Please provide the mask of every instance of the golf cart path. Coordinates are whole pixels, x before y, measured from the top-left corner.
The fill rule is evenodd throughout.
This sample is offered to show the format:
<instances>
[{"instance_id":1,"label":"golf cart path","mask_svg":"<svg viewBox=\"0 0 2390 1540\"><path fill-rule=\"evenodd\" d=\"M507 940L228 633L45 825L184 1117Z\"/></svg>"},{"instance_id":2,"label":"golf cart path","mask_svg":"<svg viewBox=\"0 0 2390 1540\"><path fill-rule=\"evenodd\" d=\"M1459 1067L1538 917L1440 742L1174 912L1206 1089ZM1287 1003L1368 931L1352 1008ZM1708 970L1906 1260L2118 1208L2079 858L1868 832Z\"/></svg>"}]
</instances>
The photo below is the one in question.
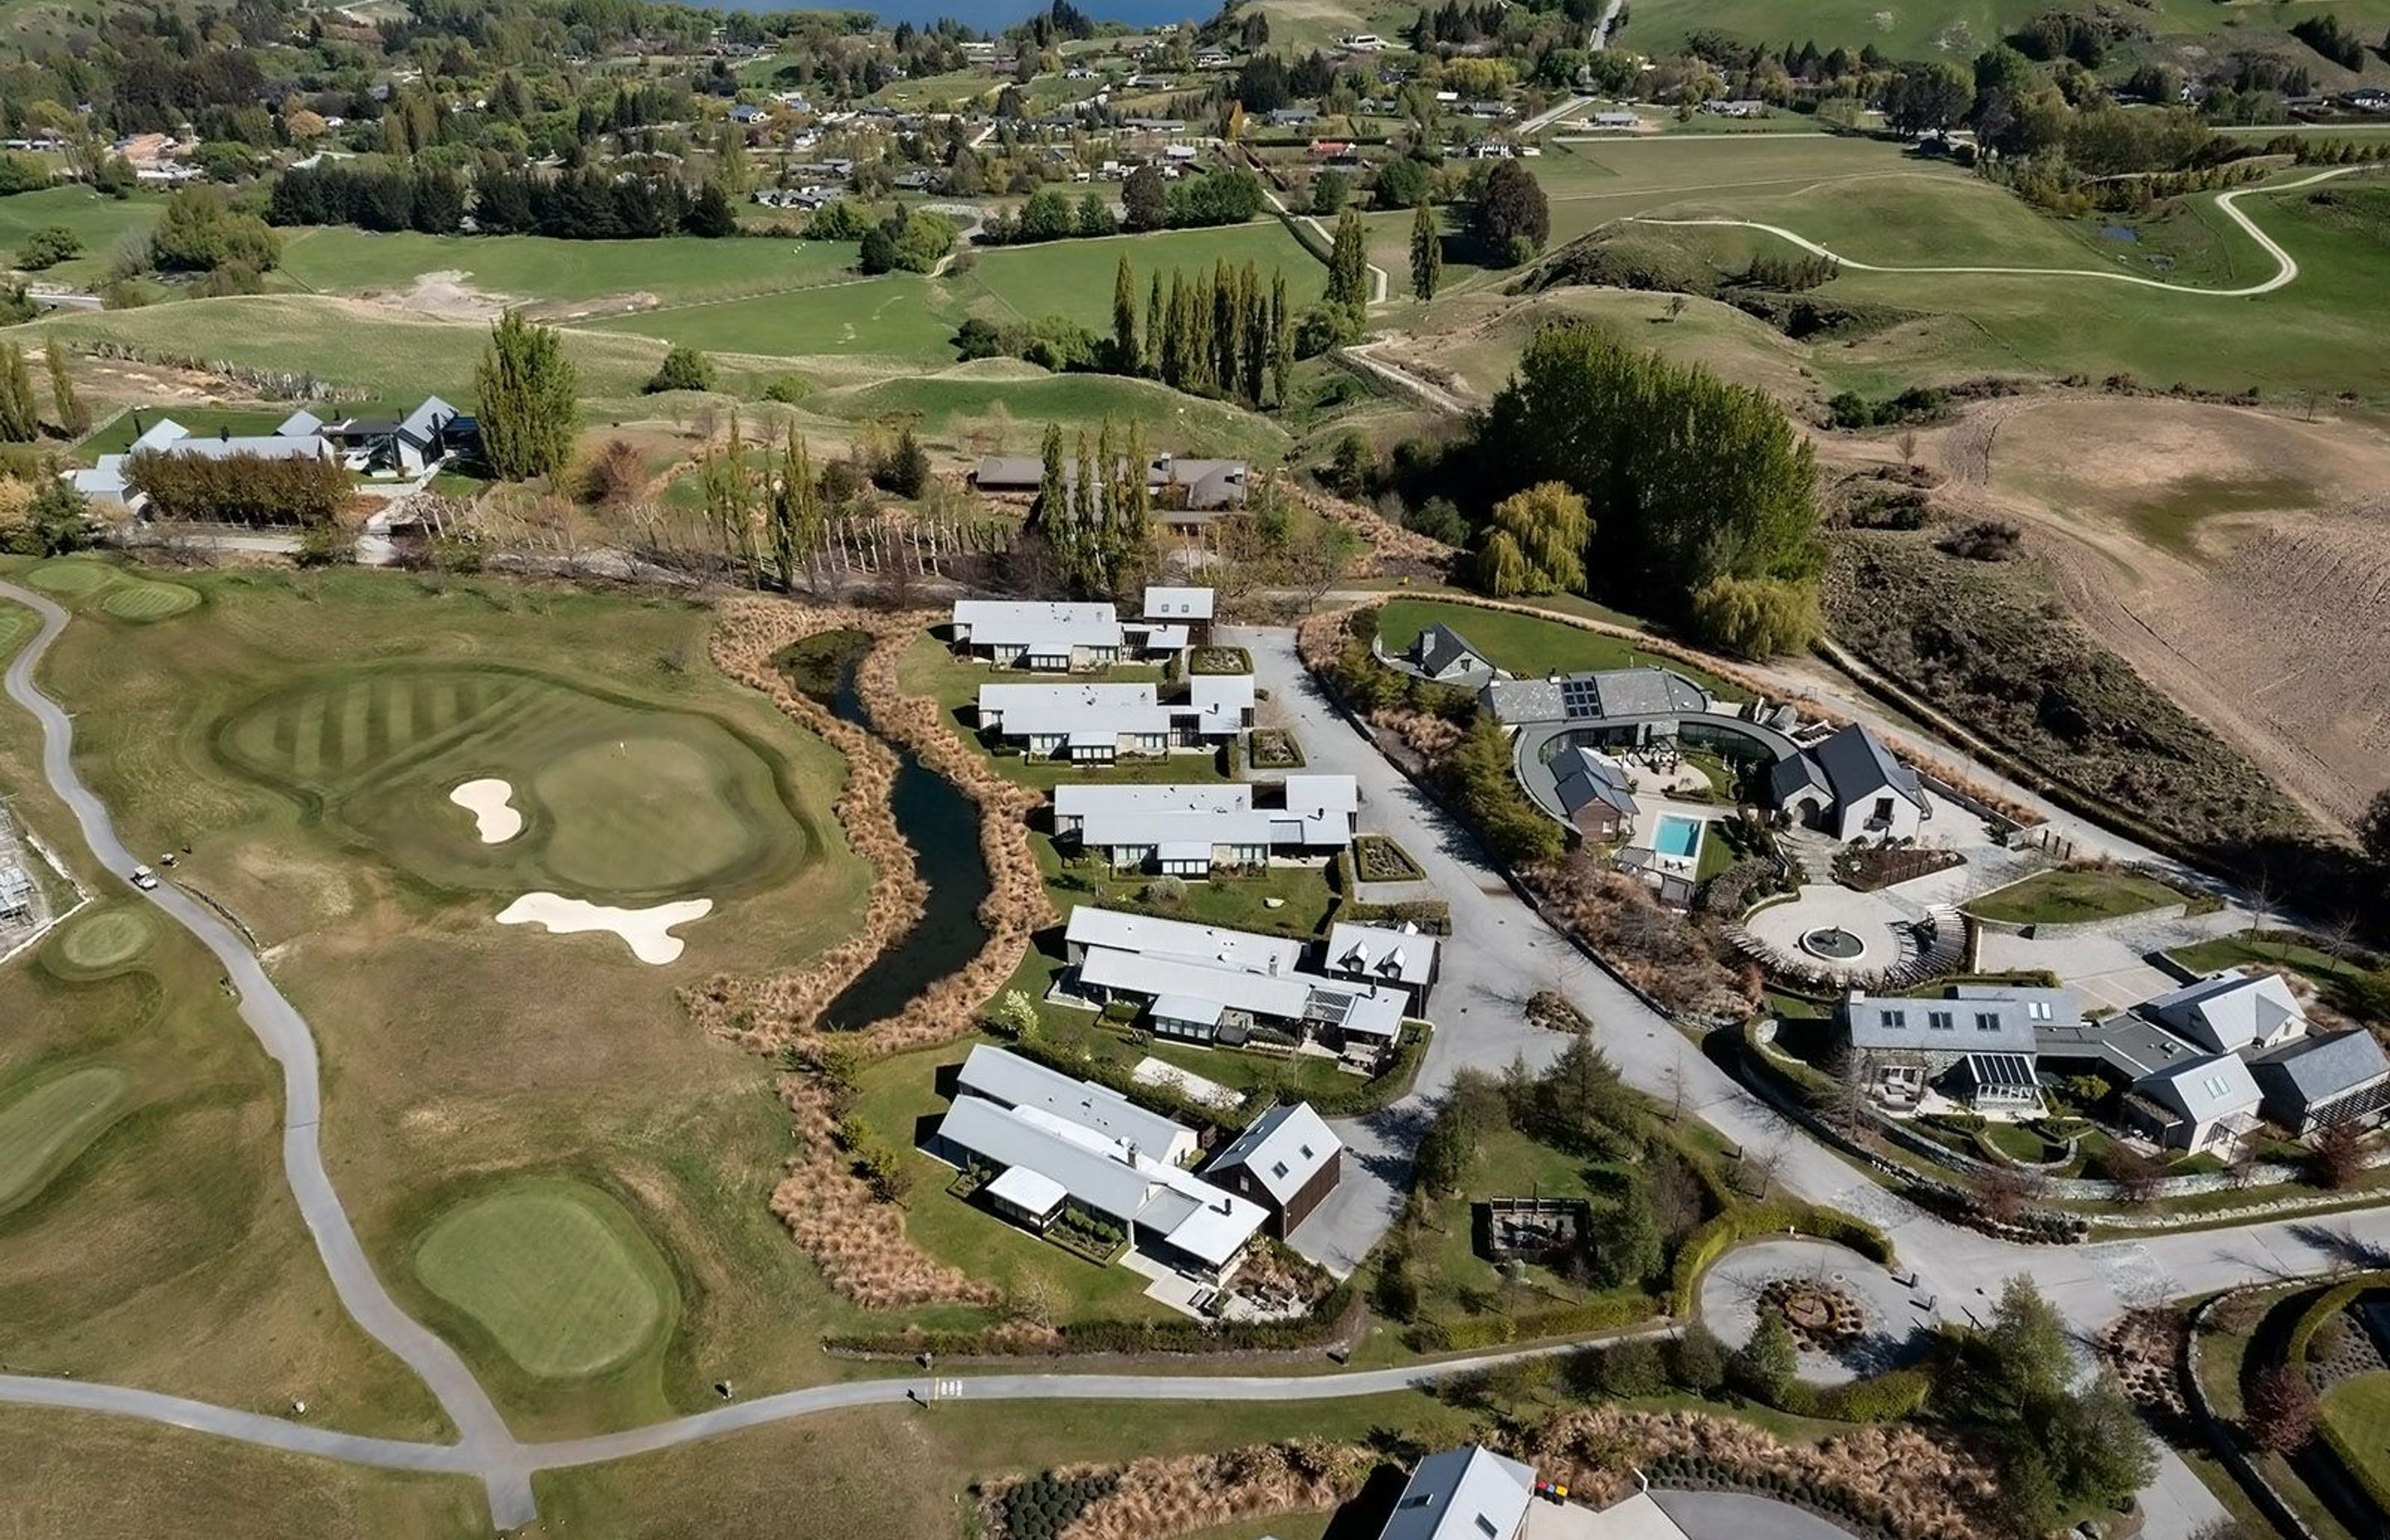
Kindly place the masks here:
<instances>
[{"instance_id":1,"label":"golf cart path","mask_svg":"<svg viewBox=\"0 0 2390 1540\"><path fill-rule=\"evenodd\" d=\"M269 980L258 959L215 914L169 883L139 895L190 933L217 958L236 994L240 1016L284 1072L284 1174L342 1305L363 1328L420 1376L460 1433L462 1456L485 1478L495 1518L501 1527L518 1526L535 1516L527 1475L511 1459L516 1442L482 1386L453 1348L402 1310L386 1290L366 1257L325 1166L319 1136L321 1067L309 1025ZM106 806L82 780L72 762L73 725L68 714L35 687L33 673L71 617L61 606L30 590L0 581L0 597L24 605L39 617L39 629L7 667L4 683L8 696L34 715L43 731L43 771L51 789L71 811L96 860L122 880L139 863L120 840Z\"/></svg>"},{"instance_id":2,"label":"golf cart path","mask_svg":"<svg viewBox=\"0 0 2390 1540\"><path fill-rule=\"evenodd\" d=\"M2135 275L2092 269L1977 265L1921 266L1872 264L1845 257L1786 227L1759 222L1724 217L1677 219L1629 216L1622 222L1670 227L1736 227L1760 230L1783 239L1806 251L1851 271L1902 275L2007 276L2090 278L2206 298L2247 298L2271 293L2293 283L2301 274L2296 259L2239 207L2239 199L2253 193L2291 192L2369 168L2353 166L2325 170L2292 182L2244 186L2217 194L2215 206L2278 263L2276 273L2259 283L2229 289L2181 285Z\"/></svg>"}]
</instances>

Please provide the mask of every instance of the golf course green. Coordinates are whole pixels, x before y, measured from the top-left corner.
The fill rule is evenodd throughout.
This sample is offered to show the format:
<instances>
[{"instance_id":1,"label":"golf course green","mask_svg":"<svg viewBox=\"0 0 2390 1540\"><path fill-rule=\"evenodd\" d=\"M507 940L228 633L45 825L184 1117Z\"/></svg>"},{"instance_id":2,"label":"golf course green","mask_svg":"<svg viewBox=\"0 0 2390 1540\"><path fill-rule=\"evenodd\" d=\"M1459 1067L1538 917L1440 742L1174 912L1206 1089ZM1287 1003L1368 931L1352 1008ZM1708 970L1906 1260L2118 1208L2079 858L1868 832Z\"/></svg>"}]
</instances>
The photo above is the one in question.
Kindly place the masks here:
<instances>
[{"instance_id":1,"label":"golf course green","mask_svg":"<svg viewBox=\"0 0 2390 1540\"><path fill-rule=\"evenodd\" d=\"M0 1213L6 1213L34 1196L107 1126L108 1115L122 1099L130 1080L124 1072L109 1066L84 1066L0 1097Z\"/></svg>"},{"instance_id":2,"label":"golf course green","mask_svg":"<svg viewBox=\"0 0 2390 1540\"><path fill-rule=\"evenodd\" d=\"M341 835L443 891L557 891L593 900L651 902L725 893L781 879L815 856L814 834L781 797L777 761L710 716L656 707L539 674L493 666L357 667L315 674L233 715L216 732L215 752L231 768L289 792ZM524 823L520 837L485 844L473 819L449 800L456 787L483 777L508 781Z\"/></svg>"},{"instance_id":3,"label":"golf course green","mask_svg":"<svg viewBox=\"0 0 2390 1540\"><path fill-rule=\"evenodd\" d=\"M580 1379L600 1374L631 1361L669 1331L677 1316L679 1300L670 1269L653 1243L617 1201L592 1187L564 1179L532 1178L506 1184L445 1211L424 1234L414 1251L416 1276L433 1294L465 1315L523 1371L542 1380Z\"/></svg>"},{"instance_id":4,"label":"golf course green","mask_svg":"<svg viewBox=\"0 0 2390 1540\"><path fill-rule=\"evenodd\" d=\"M114 581L118 575L117 569L96 559L65 558L45 562L27 574L27 580L32 586L51 593L73 597L94 593Z\"/></svg>"},{"instance_id":5,"label":"golf course green","mask_svg":"<svg viewBox=\"0 0 2390 1540\"><path fill-rule=\"evenodd\" d=\"M152 622L181 614L197 607L200 600L197 591L177 584L135 579L117 586L100 600L102 610L116 618L136 622Z\"/></svg>"},{"instance_id":6,"label":"golf course green","mask_svg":"<svg viewBox=\"0 0 2390 1540\"><path fill-rule=\"evenodd\" d=\"M147 951L156 937L155 922L146 906L130 901L96 907L69 921L51 943L45 963L54 974L74 981L97 980L123 970Z\"/></svg>"}]
</instances>

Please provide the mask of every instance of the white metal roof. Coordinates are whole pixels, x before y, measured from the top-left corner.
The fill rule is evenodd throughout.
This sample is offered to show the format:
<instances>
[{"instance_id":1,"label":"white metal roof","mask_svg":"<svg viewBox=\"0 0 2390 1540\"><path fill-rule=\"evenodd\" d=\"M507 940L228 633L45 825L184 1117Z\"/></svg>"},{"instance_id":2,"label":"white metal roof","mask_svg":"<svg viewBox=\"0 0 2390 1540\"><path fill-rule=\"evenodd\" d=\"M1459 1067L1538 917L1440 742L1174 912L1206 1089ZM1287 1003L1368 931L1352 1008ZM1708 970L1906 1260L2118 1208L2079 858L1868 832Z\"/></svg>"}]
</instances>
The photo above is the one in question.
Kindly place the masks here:
<instances>
[{"instance_id":1,"label":"white metal roof","mask_svg":"<svg viewBox=\"0 0 2390 1540\"><path fill-rule=\"evenodd\" d=\"M1207 719L1238 718L1253 707L1256 699L1254 677L1248 674L1194 674L1189 677L1189 699L1191 708Z\"/></svg>"},{"instance_id":2,"label":"white metal roof","mask_svg":"<svg viewBox=\"0 0 2390 1540\"><path fill-rule=\"evenodd\" d=\"M1249 783L1233 782L1118 785L1071 782L1056 786L1052 795L1057 817L1085 817L1106 814L1122 815L1162 813L1222 812L1251 808L1253 789Z\"/></svg>"},{"instance_id":3,"label":"white metal roof","mask_svg":"<svg viewBox=\"0 0 2390 1540\"><path fill-rule=\"evenodd\" d=\"M1151 957L1200 961L1258 974L1292 973L1302 957L1303 943L1298 940L1106 909L1083 904L1073 910L1065 932L1068 943L1115 949Z\"/></svg>"},{"instance_id":4,"label":"white metal roof","mask_svg":"<svg viewBox=\"0 0 2390 1540\"><path fill-rule=\"evenodd\" d=\"M1124 630L1112 607L1107 603L1069 603L959 600L954 605L953 621L958 636L975 645L995 646L1119 648Z\"/></svg>"},{"instance_id":5,"label":"white metal roof","mask_svg":"<svg viewBox=\"0 0 2390 1540\"><path fill-rule=\"evenodd\" d=\"M2199 1123L2255 1110L2262 1097L2247 1065L2233 1054L2215 1054L2176 1064L2151 1073L2134 1084L2134 1090L2152 1097Z\"/></svg>"},{"instance_id":6,"label":"white metal roof","mask_svg":"<svg viewBox=\"0 0 2390 1540\"><path fill-rule=\"evenodd\" d=\"M1214 1172L1240 1164L1283 1206L1343 1149L1341 1141L1307 1102L1271 1107L1215 1157L1208 1170Z\"/></svg>"},{"instance_id":7,"label":"white metal roof","mask_svg":"<svg viewBox=\"0 0 2390 1540\"><path fill-rule=\"evenodd\" d=\"M1513 1540L1530 1509L1536 1476L1533 1468L1474 1444L1430 1456L1416 1468L1381 1534L1381 1540Z\"/></svg>"},{"instance_id":8,"label":"white metal roof","mask_svg":"<svg viewBox=\"0 0 2390 1540\"><path fill-rule=\"evenodd\" d=\"M1172 621L1210 620L1214 617L1214 591L1209 586L1198 587L1148 585L1143 592L1142 616L1149 621Z\"/></svg>"},{"instance_id":9,"label":"white metal roof","mask_svg":"<svg viewBox=\"0 0 2390 1540\"><path fill-rule=\"evenodd\" d=\"M1026 1165L1014 1165L1007 1168L985 1189L992 1197L1003 1200L1031 1213L1043 1215L1051 1212L1069 1196L1062 1185Z\"/></svg>"},{"instance_id":10,"label":"white metal roof","mask_svg":"<svg viewBox=\"0 0 2390 1540\"><path fill-rule=\"evenodd\" d=\"M1155 687L1151 683L1073 683L1069 684L990 684L982 686L976 702L982 723L994 723L1001 733L1014 737L1090 734L1116 737L1121 734L1163 735L1170 731L1171 712L1158 704Z\"/></svg>"},{"instance_id":11,"label":"white metal roof","mask_svg":"<svg viewBox=\"0 0 2390 1540\"><path fill-rule=\"evenodd\" d=\"M1416 984L1426 982L1433 973L1438 939L1411 928L1395 928L1341 921L1331 926L1325 956L1331 967L1382 982Z\"/></svg>"},{"instance_id":12,"label":"white metal roof","mask_svg":"<svg viewBox=\"0 0 2390 1540\"><path fill-rule=\"evenodd\" d=\"M1191 1158L1198 1148L1194 1132L1165 1115L1144 1109L1111 1088L1076 1078L1005 1049L983 1044L974 1046L958 1071L957 1084L965 1090L1010 1105L1036 1106L1111 1139L1125 1141L1155 1158L1180 1163Z\"/></svg>"},{"instance_id":13,"label":"white metal roof","mask_svg":"<svg viewBox=\"0 0 2390 1540\"><path fill-rule=\"evenodd\" d=\"M2298 1002L2281 977L2273 974L2251 974L2236 968L2147 1001L2146 1008L2170 1026L2213 1052L2233 1052L2255 1044L2270 1044L2286 1026L2304 1032L2304 1017Z\"/></svg>"}]
</instances>

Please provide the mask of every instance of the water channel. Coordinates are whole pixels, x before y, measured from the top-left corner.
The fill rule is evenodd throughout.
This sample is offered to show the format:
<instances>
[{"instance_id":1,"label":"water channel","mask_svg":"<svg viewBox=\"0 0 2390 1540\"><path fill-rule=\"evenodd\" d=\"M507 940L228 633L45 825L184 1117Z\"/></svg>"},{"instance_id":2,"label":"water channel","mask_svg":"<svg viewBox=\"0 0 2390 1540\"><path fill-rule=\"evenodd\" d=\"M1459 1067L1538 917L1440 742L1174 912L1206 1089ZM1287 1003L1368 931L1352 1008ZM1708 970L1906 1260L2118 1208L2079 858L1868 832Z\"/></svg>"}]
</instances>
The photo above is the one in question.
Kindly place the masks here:
<instances>
[{"instance_id":1,"label":"water channel","mask_svg":"<svg viewBox=\"0 0 2390 1540\"><path fill-rule=\"evenodd\" d=\"M916 852L918 872L928 890L924 911L915 926L893 943L826 1007L819 1020L826 1031L863 1028L900 1011L931 983L962 969L978 954L987 939L977 914L992 885L981 849L977 806L952 783L922 764L907 748L891 742L899 763L890 795L895 823ZM792 686L826 704L841 720L872 731L856 683L858 667L872 639L863 631L834 631L809 637L783 654L777 664Z\"/></svg>"}]
</instances>

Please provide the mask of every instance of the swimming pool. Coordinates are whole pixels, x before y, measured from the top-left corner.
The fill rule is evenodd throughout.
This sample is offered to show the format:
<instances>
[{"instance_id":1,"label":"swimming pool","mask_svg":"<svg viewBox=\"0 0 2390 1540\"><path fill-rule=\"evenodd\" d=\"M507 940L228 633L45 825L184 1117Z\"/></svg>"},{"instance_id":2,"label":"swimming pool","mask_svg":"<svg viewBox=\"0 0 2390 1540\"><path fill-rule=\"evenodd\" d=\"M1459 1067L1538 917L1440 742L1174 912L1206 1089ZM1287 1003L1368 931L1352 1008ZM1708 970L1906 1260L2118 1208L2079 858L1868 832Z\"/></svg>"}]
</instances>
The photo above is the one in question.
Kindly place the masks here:
<instances>
[{"instance_id":1,"label":"swimming pool","mask_svg":"<svg viewBox=\"0 0 2390 1540\"><path fill-rule=\"evenodd\" d=\"M1692 859L1699 851L1702 839L1702 820L1663 814L1657 820L1654 837L1654 848L1660 853L1686 859Z\"/></svg>"}]
</instances>

